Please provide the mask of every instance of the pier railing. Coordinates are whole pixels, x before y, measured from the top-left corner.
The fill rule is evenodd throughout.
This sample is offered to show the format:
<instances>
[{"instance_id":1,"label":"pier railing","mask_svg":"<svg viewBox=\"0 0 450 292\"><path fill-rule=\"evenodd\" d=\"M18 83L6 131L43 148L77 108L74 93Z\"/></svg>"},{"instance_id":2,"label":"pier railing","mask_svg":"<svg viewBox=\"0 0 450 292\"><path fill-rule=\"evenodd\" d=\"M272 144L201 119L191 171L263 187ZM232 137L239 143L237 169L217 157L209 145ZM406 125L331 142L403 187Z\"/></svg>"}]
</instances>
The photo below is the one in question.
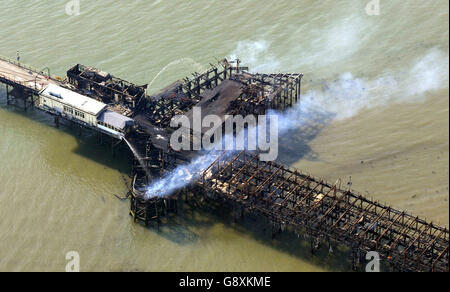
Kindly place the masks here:
<instances>
[{"instance_id":1,"label":"pier railing","mask_svg":"<svg viewBox=\"0 0 450 292\"><path fill-rule=\"evenodd\" d=\"M45 73L44 70L38 68L30 65L25 64L16 60L0 55L0 60L4 61L17 66L21 68L23 68L34 73L47 77L54 80L61 81L61 78L57 76L49 74L50 73Z\"/></svg>"}]
</instances>

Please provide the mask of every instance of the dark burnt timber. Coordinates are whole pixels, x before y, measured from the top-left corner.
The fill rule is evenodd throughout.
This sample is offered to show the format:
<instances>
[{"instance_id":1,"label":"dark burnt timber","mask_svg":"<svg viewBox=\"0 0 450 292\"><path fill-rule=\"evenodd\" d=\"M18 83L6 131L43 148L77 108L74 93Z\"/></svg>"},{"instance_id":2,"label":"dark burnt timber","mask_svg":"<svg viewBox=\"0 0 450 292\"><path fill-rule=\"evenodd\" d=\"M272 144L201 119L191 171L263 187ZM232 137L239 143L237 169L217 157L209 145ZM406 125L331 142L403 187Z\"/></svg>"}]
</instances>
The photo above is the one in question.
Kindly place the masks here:
<instances>
[{"instance_id":1,"label":"dark burnt timber","mask_svg":"<svg viewBox=\"0 0 450 292\"><path fill-rule=\"evenodd\" d=\"M272 75L251 73L244 71L249 68L239 67L239 60L236 67L224 59L202 74L193 73L191 78L185 78L170 85L157 94L148 96L142 102L142 109L135 110L132 115L138 127L135 132L126 137L136 146L143 157L140 164L135 163L136 168L142 170L142 163L154 173L153 177L157 177L181 164L187 163L199 154L195 151L186 151L176 152L172 150L169 144L171 132L176 130L170 127L170 123L176 115L185 115L192 121L192 107L197 107L202 109L202 117L212 114L222 117L229 114L252 115L264 114L270 109L283 110L291 106L300 100L300 94L302 74L276 74ZM146 172L141 171L142 176Z\"/></svg>"},{"instance_id":2,"label":"dark burnt timber","mask_svg":"<svg viewBox=\"0 0 450 292\"><path fill-rule=\"evenodd\" d=\"M254 74L248 75L244 74L233 77L247 86L245 86L242 93L237 99L232 102L230 110L230 114L240 114L244 113L262 115L266 114L268 109L272 109L283 110L292 106L299 101L301 90L301 79L304 75L295 73L291 74L285 74L281 73L277 74Z\"/></svg>"},{"instance_id":3,"label":"dark burnt timber","mask_svg":"<svg viewBox=\"0 0 450 292\"><path fill-rule=\"evenodd\" d=\"M311 252L322 244L339 244L349 247L352 252L353 267L355 270L367 252L376 251L389 264L392 271L411 272L449 272L449 231L419 218L368 199L349 190L342 189L340 185L332 184L272 162L260 162L258 156L243 151L232 157L218 154L216 159L187 190L179 191L179 196L187 192L203 194L204 198L222 202L224 206L232 206L245 213L259 215L271 222L273 235L282 230L288 229L298 234L307 234L311 239ZM134 189L131 201L131 213L136 221L140 221L148 225L150 221L159 221L168 209L166 206L172 206L176 197L146 200L144 194ZM155 210L159 210L161 216L155 217Z\"/></svg>"},{"instance_id":4,"label":"dark burnt timber","mask_svg":"<svg viewBox=\"0 0 450 292\"><path fill-rule=\"evenodd\" d=\"M67 71L68 82L84 94L97 99L107 104L112 104L116 105L116 110L127 116L131 116L145 98L145 90L146 86L139 86L113 76L108 73L92 67L88 67L78 64Z\"/></svg>"},{"instance_id":5,"label":"dark burnt timber","mask_svg":"<svg viewBox=\"0 0 450 292\"><path fill-rule=\"evenodd\" d=\"M156 126L163 128L168 128L173 116L185 114L189 115L189 111L195 106L201 107L205 115L213 113L210 109L222 110L216 115L233 114L247 115L252 114L265 114L268 109L277 109L282 110L292 105L299 100L302 74L289 74L267 75L246 73L242 67L233 67L227 60L223 60L217 65L211 65L211 69L201 74L195 72L191 78L186 78L169 86L160 93L148 98L145 106L146 110L142 114L146 120Z\"/></svg>"},{"instance_id":6,"label":"dark burnt timber","mask_svg":"<svg viewBox=\"0 0 450 292\"><path fill-rule=\"evenodd\" d=\"M286 226L299 233L309 234L313 238L328 242L333 241L351 247L354 251L354 263L358 260L357 255L361 252L378 251L395 271L431 271L448 272L449 264L448 256L449 231L433 224L363 197L352 192L302 173L271 162L260 162L257 156L242 152L235 156L225 159L219 155L216 161L207 168L195 185L204 191L218 196L223 200L238 204L247 212L259 214L267 218L277 227Z\"/></svg>"},{"instance_id":7,"label":"dark burnt timber","mask_svg":"<svg viewBox=\"0 0 450 292\"><path fill-rule=\"evenodd\" d=\"M172 129L169 124L174 116L181 114L189 115L194 106L200 107L204 114L231 115L263 114L272 108L281 111L300 101L300 95L302 74L252 74L237 61L235 67L225 59L203 74L194 73L192 77L174 83L155 95L147 96L145 86L138 86L94 68L77 65L68 71L68 82L6 58L0 58L0 82L6 85L7 104L23 101L24 107L34 106L55 116L55 123L59 126L59 118L103 134L101 128L81 122L42 107L42 90L50 84L78 91L108 105L108 110L132 118L136 126L119 138L112 138L112 145L117 145L125 138L133 148L133 186L130 192L130 213L136 221L148 225L153 222L159 223L167 215L177 213L177 199L185 192L195 193L245 212L265 217L271 224L273 233L287 228L294 232L310 235L312 252L321 242L333 242L349 247L352 251L354 268L366 251L377 251L394 271L422 271L449 272L449 233L447 229L368 199L351 191L272 162L260 162L258 157L244 151L233 156L217 154L215 162L201 172L200 177L187 188L169 197L159 198L146 198L145 189L154 180L160 178L180 165L187 164L199 154L193 151L173 151L168 143Z\"/></svg>"},{"instance_id":8,"label":"dark burnt timber","mask_svg":"<svg viewBox=\"0 0 450 292\"><path fill-rule=\"evenodd\" d=\"M148 182L144 181L136 181L137 177L134 178L132 193L130 200L130 214L133 218L135 222L143 222L147 227L152 222L158 222L158 228L162 218L170 214L177 214L178 210L178 200L177 196L170 197L164 198L160 198L146 199L144 193L138 189L146 186Z\"/></svg>"}]
</instances>

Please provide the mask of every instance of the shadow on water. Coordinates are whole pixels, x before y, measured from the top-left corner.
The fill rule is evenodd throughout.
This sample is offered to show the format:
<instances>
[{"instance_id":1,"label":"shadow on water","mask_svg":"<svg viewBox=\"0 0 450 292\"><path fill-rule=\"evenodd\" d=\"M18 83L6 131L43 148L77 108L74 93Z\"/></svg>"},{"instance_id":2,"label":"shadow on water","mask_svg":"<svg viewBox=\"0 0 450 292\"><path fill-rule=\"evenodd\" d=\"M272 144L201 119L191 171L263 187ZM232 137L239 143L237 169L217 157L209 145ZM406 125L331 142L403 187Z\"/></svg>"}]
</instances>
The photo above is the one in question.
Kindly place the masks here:
<instances>
[{"instance_id":1,"label":"shadow on water","mask_svg":"<svg viewBox=\"0 0 450 292\"><path fill-rule=\"evenodd\" d=\"M279 152L277 162L289 166L291 166L303 159L314 161L319 161L320 159L319 155L312 150L309 145L322 131L326 127L330 124L334 117L334 115L330 113L317 112L313 115L309 115L307 119L302 119L302 125L295 129L290 130L281 136L279 138Z\"/></svg>"},{"instance_id":2,"label":"shadow on water","mask_svg":"<svg viewBox=\"0 0 450 292\"><path fill-rule=\"evenodd\" d=\"M78 147L74 151L74 153L83 157L104 165L105 167L117 170L124 175L130 175L131 169L131 153L129 149L122 143L117 147L117 145L113 153L112 147L112 143L110 139L106 139L106 141L101 142L96 134L90 133L82 137L78 137Z\"/></svg>"},{"instance_id":3,"label":"shadow on water","mask_svg":"<svg viewBox=\"0 0 450 292\"><path fill-rule=\"evenodd\" d=\"M218 224L225 226L225 232L236 232L240 234L250 236L252 239L265 246L284 253L321 268L331 271L351 271L351 260L349 256L349 250L345 247L333 245L333 251L331 254L328 245L324 245L312 254L310 238L306 237L302 234L298 235L291 231L285 231L278 234L272 240L272 232L270 224L266 223L263 217L247 214L241 218L234 220L232 210L223 206L220 203L211 201L204 201L194 198L187 201L179 201L180 210L178 215L170 217L162 224L158 228L156 223L148 227L140 226L143 228L175 243L181 245L190 245L202 240L202 235L204 231L212 228Z\"/></svg>"},{"instance_id":4,"label":"shadow on water","mask_svg":"<svg viewBox=\"0 0 450 292\"><path fill-rule=\"evenodd\" d=\"M122 143L117 147L113 154L112 145L112 141L110 137L104 136L101 140L97 134L90 130L82 128L76 124L72 124L66 121L60 121L60 126L58 131L75 137L78 144L73 153L112 169L118 170L122 174L130 175L131 165L130 161L131 153L128 147ZM20 101L16 106L13 100L11 105L6 105L6 93L4 86L0 86L0 108L4 109L17 115L37 122L46 127L56 129L52 116L35 108L29 108L25 112ZM51 164L55 159L49 159Z\"/></svg>"}]
</instances>

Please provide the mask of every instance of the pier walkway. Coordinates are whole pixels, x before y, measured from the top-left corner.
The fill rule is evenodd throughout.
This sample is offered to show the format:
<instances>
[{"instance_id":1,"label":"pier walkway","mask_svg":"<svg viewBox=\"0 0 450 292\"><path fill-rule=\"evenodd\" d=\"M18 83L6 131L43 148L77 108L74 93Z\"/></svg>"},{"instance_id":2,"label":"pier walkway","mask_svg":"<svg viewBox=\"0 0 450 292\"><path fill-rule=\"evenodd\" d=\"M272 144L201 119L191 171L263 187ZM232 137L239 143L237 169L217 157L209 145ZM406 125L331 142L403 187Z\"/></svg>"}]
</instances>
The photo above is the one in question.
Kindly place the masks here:
<instances>
[{"instance_id":1,"label":"pier walkway","mask_svg":"<svg viewBox=\"0 0 450 292\"><path fill-rule=\"evenodd\" d=\"M17 62L0 56L0 80L2 83L16 87L22 87L33 91L36 93L43 89L50 83L59 84L60 82L42 71L40 71L37 69Z\"/></svg>"}]
</instances>

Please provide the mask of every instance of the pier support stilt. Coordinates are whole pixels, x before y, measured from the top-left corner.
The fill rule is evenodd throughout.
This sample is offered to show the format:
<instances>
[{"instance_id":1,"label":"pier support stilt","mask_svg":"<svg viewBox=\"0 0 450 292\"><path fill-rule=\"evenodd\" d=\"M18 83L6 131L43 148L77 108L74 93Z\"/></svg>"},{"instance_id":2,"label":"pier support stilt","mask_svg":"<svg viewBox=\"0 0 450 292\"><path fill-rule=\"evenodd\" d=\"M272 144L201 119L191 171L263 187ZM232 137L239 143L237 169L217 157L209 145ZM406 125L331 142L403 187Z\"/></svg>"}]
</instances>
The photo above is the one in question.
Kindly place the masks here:
<instances>
[{"instance_id":1,"label":"pier support stilt","mask_svg":"<svg viewBox=\"0 0 450 292\"><path fill-rule=\"evenodd\" d=\"M54 117L54 122L57 128L59 128L60 124L59 121L59 117L57 116Z\"/></svg>"},{"instance_id":2,"label":"pier support stilt","mask_svg":"<svg viewBox=\"0 0 450 292\"><path fill-rule=\"evenodd\" d=\"M352 270L357 272L360 261L359 254L359 248L357 247L353 247L352 250Z\"/></svg>"},{"instance_id":3,"label":"pier support stilt","mask_svg":"<svg viewBox=\"0 0 450 292\"><path fill-rule=\"evenodd\" d=\"M236 203L233 203L233 211L232 209L233 217L233 226L236 231L237 219L237 214L236 207Z\"/></svg>"},{"instance_id":4,"label":"pier support stilt","mask_svg":"<svg viewBox=\"0 0 450 292\"><path fill-rule=\"evenodd\" d=\"M111 137L111 146L112 156L115 157L115 151L114 142L114 138Z\"/></svg>"},{"instance_id":5,"label":"pier support stilt","mask_svg":"<svg viewBox=\"0 0 450 292\"><path fill-rule=\"evenodd\" d=\"M11 104L10 103L9 92L9 87L10 86L6 85L6 95L7 105Z\"/></svg>"}]
</instances>

